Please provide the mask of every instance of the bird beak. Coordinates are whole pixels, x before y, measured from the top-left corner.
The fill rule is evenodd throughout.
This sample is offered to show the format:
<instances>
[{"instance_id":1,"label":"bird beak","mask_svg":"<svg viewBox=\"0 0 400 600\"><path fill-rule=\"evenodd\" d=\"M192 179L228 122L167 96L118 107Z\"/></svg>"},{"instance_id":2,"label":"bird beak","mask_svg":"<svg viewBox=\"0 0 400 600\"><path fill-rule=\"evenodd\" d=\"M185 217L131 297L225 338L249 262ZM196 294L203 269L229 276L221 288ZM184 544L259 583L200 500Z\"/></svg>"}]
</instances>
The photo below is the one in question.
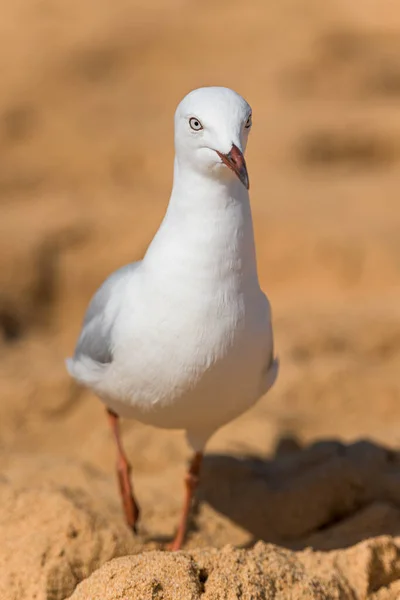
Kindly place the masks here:
<instances>
[{"instance_id":1,"label":"bird beak","mask_svg":"<svg viewBox=\"0 0 400 600\"><path fill-rule=\"evenodd\" d=\"M247 169L245 160L243 154L236 145L233 144L232 148L228 154L223 154L218 151L216 151L218 155L221 159L224 164L234 172L245 187L249 190L249 181Z\"/></svg>"}]
</instances>

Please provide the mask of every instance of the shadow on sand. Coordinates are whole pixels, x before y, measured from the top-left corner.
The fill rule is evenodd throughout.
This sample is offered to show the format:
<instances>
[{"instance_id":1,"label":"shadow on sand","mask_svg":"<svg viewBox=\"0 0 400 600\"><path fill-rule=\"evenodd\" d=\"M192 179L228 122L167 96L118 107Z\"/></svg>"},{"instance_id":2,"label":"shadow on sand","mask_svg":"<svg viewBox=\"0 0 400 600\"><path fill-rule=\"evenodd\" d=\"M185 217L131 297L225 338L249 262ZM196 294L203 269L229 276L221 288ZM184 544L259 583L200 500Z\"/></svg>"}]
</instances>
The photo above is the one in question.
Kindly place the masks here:
<instances>
[{"instance_id":1,"label":"shadow on sand","mask_svg":"<svg viewBox=\"0 0 400 600\"><path fill-rule=\"evenodd\" d=\"M274 457L270 461L250 456L238 457L219 455L206 455L198 498L199 502L205 501L222 514L251 533L255 540L263 540L295 549L311 546L316 549L325 550L347 547L367 538L385 534L398 535L400 531L400 454L368 441L359 441L350 445L345 445L337 441L322 441L302 449L293 437L279 440Z\"/></svg>"}]
</instances>

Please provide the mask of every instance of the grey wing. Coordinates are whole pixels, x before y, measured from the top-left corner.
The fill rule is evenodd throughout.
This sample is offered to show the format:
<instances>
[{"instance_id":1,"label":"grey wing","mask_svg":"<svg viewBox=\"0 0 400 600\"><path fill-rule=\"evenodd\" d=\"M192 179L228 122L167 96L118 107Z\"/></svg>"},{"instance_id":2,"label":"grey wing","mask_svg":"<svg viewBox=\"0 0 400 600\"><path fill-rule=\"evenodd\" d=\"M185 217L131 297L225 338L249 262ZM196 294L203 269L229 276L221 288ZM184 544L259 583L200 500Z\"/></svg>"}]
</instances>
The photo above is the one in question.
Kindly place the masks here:
<instances>
[{"instance_id":1,"label":"grey wing","mask_svg":"<svg viewBox=\"0 0 400 600\"><path fill-rule=\"evenodd\" d=\"M274 346L274 338L272 326L271 315L271 311L270 304L268 298L264 295L267 310L268 320L268 328L267 335L270 341L270 346L262 376L262 393L265 394L274 384L278 376L279 370L279 358L275 355Z\"/></svg>"},{"instance_id":2,"label":"grey wing","mask_svg":"<svg viewBox=\"0 0 400 600\"><path fill-rule=\"evenodd\" d=\"M119 283L128 275L130 275L140 264L141 261L129 264L119 269L109 276L95 294L90 303L85 316L80 336L78 340L74 355L74 360L78 359L82 355L87 356L98 363L105 364L112 362L112 350L111 337L114 321L107 310L108 305L111 297Z\"/></svg>"}]
</instances>

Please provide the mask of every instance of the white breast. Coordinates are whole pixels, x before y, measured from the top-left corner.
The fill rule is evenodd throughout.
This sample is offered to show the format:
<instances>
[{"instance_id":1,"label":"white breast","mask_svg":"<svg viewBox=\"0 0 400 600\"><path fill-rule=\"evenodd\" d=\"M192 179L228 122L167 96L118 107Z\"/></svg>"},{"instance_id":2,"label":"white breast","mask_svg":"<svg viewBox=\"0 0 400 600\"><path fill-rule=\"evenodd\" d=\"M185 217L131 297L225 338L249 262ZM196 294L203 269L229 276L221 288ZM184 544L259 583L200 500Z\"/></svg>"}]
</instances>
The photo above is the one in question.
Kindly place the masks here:
<instances>
[{"instance_id":1,"label":"white breast","mask_svg":"<svg viewBox=\"0 0 400 600\"><path fill-rule=\"evenodd\" d=\"M119 413L161 427L207 430L211 432L241 413L254 403L260 395L262 372L272 352L269 304L259 287L255 264L252 226L247 205L235 204L215 208L212 219L193 214L193 219L186 218L185 227L178 228L174 213L163 224L141 266L129 284L114 330L114 359L108 375L109 401Z\"/></svg>"}]
</instances>

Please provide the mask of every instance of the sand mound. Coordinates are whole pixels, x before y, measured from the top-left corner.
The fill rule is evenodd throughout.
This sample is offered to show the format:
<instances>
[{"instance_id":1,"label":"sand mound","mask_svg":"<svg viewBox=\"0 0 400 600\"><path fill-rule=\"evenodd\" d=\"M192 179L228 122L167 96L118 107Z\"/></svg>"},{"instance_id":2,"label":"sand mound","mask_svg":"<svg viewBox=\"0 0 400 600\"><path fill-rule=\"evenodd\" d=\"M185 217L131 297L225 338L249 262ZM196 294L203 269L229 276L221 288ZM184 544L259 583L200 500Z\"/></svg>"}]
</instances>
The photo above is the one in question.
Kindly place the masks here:
<instances>
[{"instance_id":1,"label":"sand mound","mask_svg":"<svg viewBox=\"0 0 400 600\"><path fill-rule=\"evenodd\" d=\"M380 538L372 542L364 542L344 552L318 553L307 551L296 553L259 541L251 550L238 550L228 546L221 550L208 550L173 555L159 552L151 552L135 556L113 559L78 586L70 600L174 600L178 598L194 600L232 600L240 598L246 600L333 600L397 599L400 588L397 579L400 574L400 547L389 538Z\"/></svg>"},{"instance_id":2,"label":"sand mound","mask_svg":"<svg viewBox=\"0 0 400 600\"><path fill-rule=\"evenodd\" d=\"M173 534L180 508L181 494L173 501L181 469L172 469L160 481L166 487L163 496L150 486L160 482L156 476L149 481L139 535L134 537L124 525L114 478L78 461L42 456L19 456L0 483L0 596L4 600L63 600L70 596L78 600L135 600L179 598L232 599L336 599L363 600L367 598L393 600L398 598L400 574L400 539L383 534L400 532L400 501L398 487L400 459L396 453L366 442L345 446L336 442L317 444L303 449L283 439L273 460L207 455L205 462L203 483L200 488L185 552L176 554L160 551ZM225 543L233 540L252 549L239 550ZM263 542L253 543L259 538L278 542L282 547ZM142 476L137 487L140 491L147 478Z\"/></svg>"},{"instance_id":3,"label":"sand mound","mask_svg":"<svg viewBox=\"0 0 400 600\"><path fill-rule=\"evenodd\" d=\"M154 599L173 600L180 598L191 600L227 600L239 598L246 600L285 600L290 589L290 597L294 600L338 600L352 597L346 593L346 585L335 576L323 578L314 576L311 569L306 570L294 553L259 542L251 551L237 550L227 547L220 551L209 551L197 552L192 555L181 553L175 555L157 552L151 552L137 556L116 559L108 563L80 585L72 596L70 600L140 600Z\"/></svg>"},{"instance_id":4,"label":"sand mound","mask_svg":"<svg viewBox=\"0 0 400 600\"><path fill-rule=\"evenodd\" d=\"M107 521L94 507L89 498L80 491L52 486L37 488L21 488L4 481L0 485L0 599L5 600L63 600L72 592L78 583L107 560L126 553L131 547L129 534L125 529Z\"/></svg>"}]
</instances>

